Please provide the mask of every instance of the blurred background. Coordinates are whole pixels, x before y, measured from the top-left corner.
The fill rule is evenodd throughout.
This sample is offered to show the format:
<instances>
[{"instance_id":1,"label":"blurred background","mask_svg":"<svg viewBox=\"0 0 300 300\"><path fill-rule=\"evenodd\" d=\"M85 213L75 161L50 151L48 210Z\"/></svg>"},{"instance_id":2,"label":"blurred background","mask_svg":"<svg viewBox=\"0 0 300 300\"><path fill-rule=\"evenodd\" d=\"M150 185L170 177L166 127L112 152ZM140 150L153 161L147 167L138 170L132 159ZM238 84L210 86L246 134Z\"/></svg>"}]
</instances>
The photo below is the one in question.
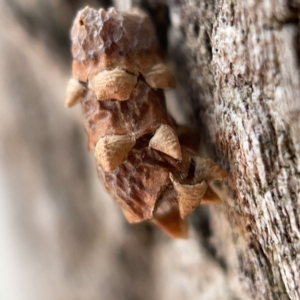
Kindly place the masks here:
<instances>
[{"instance_id":1,"label":"blurred background","mask_svg":"<svg viewBox=\"0 0 300 300\"><path fill-rule=\"evenodd\" d=\"M77 10L87 5L97 8L112 6L110 1L57 0L53 1L37 0L1 0L0 5L0 93L1 97L0 116L1 123L0 132L0 300L113 299L209 299L234 299L234 294L241 294L237 274L225 274L223 262L216 263L210 253L218 250L202 245L210 234L205 215L195 223L199 231L191 230L191 237L188 241L172 240L149 224L128 225L118 208L103 190L97 178L93 155L87 151L87 143L80 106L68 110L64 108L65 89L71 70L69 31ZM224 297L223 290L231 290L230 297ZM239 263L233 257L231 263L233 267ZM222 230L227 231L226 226L222 226ZM228 254L232 250L228 244Z\"/></svg>"}]
</instances>

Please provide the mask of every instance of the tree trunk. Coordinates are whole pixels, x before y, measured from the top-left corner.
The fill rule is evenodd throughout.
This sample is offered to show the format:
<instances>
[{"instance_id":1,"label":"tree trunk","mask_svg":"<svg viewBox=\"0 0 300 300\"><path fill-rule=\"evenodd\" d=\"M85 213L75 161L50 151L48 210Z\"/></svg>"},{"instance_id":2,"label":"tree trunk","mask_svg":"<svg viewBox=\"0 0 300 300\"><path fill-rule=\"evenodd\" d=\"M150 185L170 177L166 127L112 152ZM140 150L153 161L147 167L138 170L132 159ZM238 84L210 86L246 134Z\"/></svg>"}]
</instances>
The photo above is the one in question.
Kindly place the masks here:
<instances>
[{"instance_id":1,"label":"tree trunk","mask_svg":"<svg viewBox=\"0 0 300 300\"><path fill-rule=\"evenodd\" d=\"M193 106L198 129L201 133L210 155L228 167L230 175L229 186L235 197L225 197L222 218L229 220L230 226L235 234L244 239L245 247L243 251L238 250L239 267L242 280L248 283L251 297L259 299L300 299L300 293L300 150L300 91L299 78L300 56L299 14L300 4L292 1L225 1L182 1L180 7L183 36L181 40L175 41L173 56L178 68L184 64L189 75L188 80L179 80L185 87L189 87L189 97ZM212 221L217 223L220 217L217 210L211 209ZM219 238L221 224L213 224L215 238ZM180 56L175 50L181 47Z\"/></svg>"},{"instance_id":2,"label":"tree trunk","mask_svg":"<svg viewBox=\"0 0 300 300\"><path fill-rule=\"evenodd\" d=\"M223 201L221 206L199 207L191 217L191 237L187 240L171 240L149 224L127 225L119 210L101 188L97 178L93 157L87 150L82 116L79 108L67 111L63 109L65 85L70 74L70 56L68 48L68 34L75 11L85 5L109 7L111 1L73 1L61 0L53 2L11 0L1 3L0 52L0 89L3 100L0 109L1 123L0 171L1 181L0 233L3 238L0 242L0 277L5 284L0 288L0 298L17 300L78 299L82 300L115 299L191 299L213 300L252 299L300 299L300 84L299 77L300 59L299 2L279 0L211 1L182 0L114 1L116 8L125 9L133 5L141 6L148 11L157 26L162 46L169 50L166 56L178 83L176 91L167 92L168 104L177 119L189 123L201 138L202 152L224 166L230 174L228 182L218 182L215 186Z\"/></svg>"}]
</instances>

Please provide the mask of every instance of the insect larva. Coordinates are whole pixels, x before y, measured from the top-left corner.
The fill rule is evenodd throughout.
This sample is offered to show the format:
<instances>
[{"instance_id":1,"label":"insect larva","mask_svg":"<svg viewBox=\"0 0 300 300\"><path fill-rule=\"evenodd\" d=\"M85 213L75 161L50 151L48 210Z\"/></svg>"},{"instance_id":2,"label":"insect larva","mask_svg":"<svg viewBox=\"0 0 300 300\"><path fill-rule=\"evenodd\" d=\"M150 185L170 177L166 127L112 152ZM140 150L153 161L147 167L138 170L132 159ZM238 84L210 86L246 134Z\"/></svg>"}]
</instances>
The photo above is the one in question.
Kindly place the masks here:
<instances>
[{"instance_id":1,"label":"insect larva","mask_svg":"<svg viewBox=\"0 0 300 300\"><path fill-rule=\"evenodd\" d=\"M89 150L94 152L96 158L99 177L109 192L120 206L127 220L132 223L149 220L161 227L174 237L187 237L187 225L185 218L200 204L202 199L208 201L217 201L215 195L208 185L208 181L226 177L227 173L218 165L209 159L197 156L184 146L180 144L177 136L178 126L167 113L163 89L171 88L174 84L174 80L161 58L154 28L148 16L139 9L133 9L128 12L119 12L112 8L107 11L102 9L98 11L87 7L78 13L71 30L73 62L73 77L70 81L67 90L66 106L69 107L78 102L82 103L85 119L85 125L89 140Z\"/></svg>"}]
</instances>

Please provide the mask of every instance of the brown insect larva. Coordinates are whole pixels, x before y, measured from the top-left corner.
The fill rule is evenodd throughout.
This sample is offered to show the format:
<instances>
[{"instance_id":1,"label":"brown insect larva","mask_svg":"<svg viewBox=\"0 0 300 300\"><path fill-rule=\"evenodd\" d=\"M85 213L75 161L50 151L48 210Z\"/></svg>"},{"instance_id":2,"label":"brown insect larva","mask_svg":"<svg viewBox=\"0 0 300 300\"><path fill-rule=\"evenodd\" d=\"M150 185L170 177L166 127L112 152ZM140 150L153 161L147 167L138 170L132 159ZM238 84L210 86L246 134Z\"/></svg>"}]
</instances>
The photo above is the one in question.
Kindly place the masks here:
<instances>
[{"instance_id":1,"label":"brown insect larva","mask_svg":"<svg viewBox=\"0 0 300 300\"><path fill-rule=\"evenodd\" d=\"M203 197L209 202L217 201L216 196L208 186L207 181L226 177L227 173L218 165L209 159L196 156L184 146L180 145L177 134L178 127L167 113L163 90L174 86L174 80L160 57L158 44L153 26L148 16L138 9L133 9L129 12L119 12L112 8L107 11L101 9L97 11L87 7L78 13L71 30L73 62L73 78L68 82L66 108L78 102L82 103L85 119L86 130L89 138L89 150L94 152L97 163L98 174L107 189L122 209L127 220L132 223L150 220L175 237L187 237L187 224L185 219L200 203Z\"/></svg>"}]
</instances>

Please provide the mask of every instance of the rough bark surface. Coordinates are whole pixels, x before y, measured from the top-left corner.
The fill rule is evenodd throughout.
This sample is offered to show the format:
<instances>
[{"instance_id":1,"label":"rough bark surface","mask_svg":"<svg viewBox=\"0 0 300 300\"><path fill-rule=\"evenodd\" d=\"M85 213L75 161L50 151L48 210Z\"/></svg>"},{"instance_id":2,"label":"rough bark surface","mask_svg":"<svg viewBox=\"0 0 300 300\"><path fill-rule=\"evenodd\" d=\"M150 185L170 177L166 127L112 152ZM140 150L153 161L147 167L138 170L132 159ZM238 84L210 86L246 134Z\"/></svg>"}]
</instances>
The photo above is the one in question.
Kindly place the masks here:
<instances>
[{"instance_id":1,"label":"rough bark surface","mask_svg":"<svg viewBox=\"0 0 300 300\"><path fill-rule=\"evenodd\" d=\"M78 299L82 300L105 299L200 299L204 300L227 299L300 299L300 142L299 19L300 3L296 1L272 0L233 1L227 0L113 1L31 1L9 0L1 3L0 52L1 134L0 155L0 235L0 277L1 281L0 298L17 300ZM231 172L228 183L217 186L225 204L218 206L199 208L189 219L193 226L189 240L171 240L148 224L128 225L120 212L98 183L93 157L87 151L82 114L79 107L67 112L63 109L65 87L70 74L69 30L76 11L86 5L108 7L113 4L119 8L127 8L135 4L146 9L157 25L162 46L168 45L168 60L178 83L176 91L168 93L170 109L179 120L187 120L200 135L204 152Z\"/></svg>"},{"instance_id":2,"label":"rough bark surface","mask_svg":"<svg viewBox=\"0 0 300 300\"><path fill-rule=\"evenodd\" d=\"M235 198L226 197L225 204L227 216L234 231L240 231L246 243L246 248L239 256L241 277L244 282L248 282L251 297L259 299L299 299L300 295L300 240L300 175L299 130L300 126L299 63L299 3L284 1L182 1L180 7L183 32L181 44L186 46L177 60L181 65L183 60L190 76L188 82L197 123L207 146L209 153L221 162L225 160L231 175L229 186L235 193ZM219 214L215 209L211 215Z\"/></svg>"}]
</instances>

